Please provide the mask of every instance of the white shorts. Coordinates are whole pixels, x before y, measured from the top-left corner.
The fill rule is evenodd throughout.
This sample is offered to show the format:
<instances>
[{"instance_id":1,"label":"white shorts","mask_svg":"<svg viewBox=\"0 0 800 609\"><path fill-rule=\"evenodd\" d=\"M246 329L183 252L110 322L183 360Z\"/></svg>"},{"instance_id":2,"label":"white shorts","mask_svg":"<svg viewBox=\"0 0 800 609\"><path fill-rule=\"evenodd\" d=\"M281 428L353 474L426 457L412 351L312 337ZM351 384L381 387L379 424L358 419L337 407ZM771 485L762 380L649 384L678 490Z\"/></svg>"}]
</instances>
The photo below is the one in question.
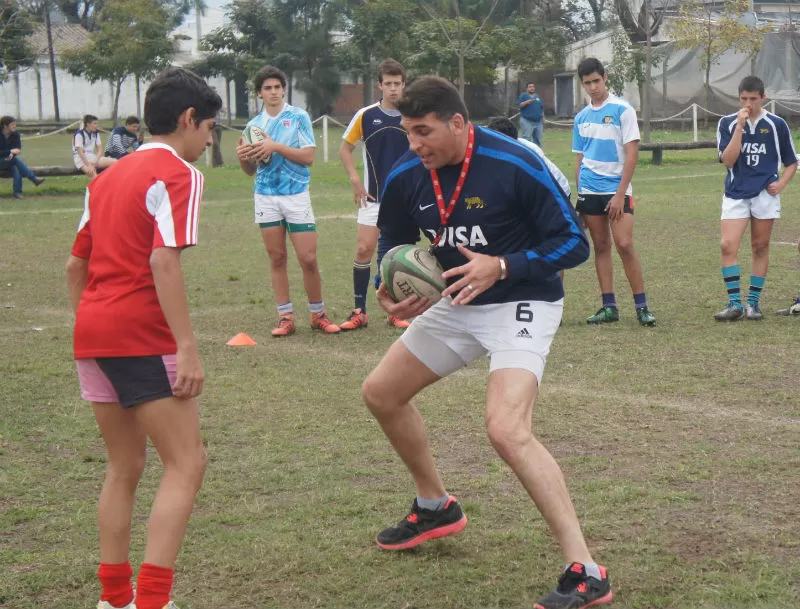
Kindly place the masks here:
<instances>
[{"instance_id":1,"label":"white shorts","mask_svg":"<svg viewBox=\"0 0 800 609\"><path fill-rule=\"evenodd\" d=\"M254 197L255 205L255 223L259 224L262 229L271 226L286 226L289 232L303 232L315 229L315 220L311 204L309 190L295 195L262 195L256 193Z\"/></svg>"},{"instance_id":2,"label":"white shorts","mask_svg":"<svg viewBox=\"0 0 800 609\"><path fill-rule=\"evenodd\" d=\"M377 227L380 203L372 201L368 201L366 206L359 206L357 223L361 225Z\"/></svg>"},{"instance_id":3,"label":"white shorts","mask_svg":"<svg viewBox=\"0 0 800 609\"><path fill-rule=\"evenodd\" d=\"M562 317L563 299L556 302L528 301L481 305L453 306L451 298L444 298L414 320L402 337L403 342L413 355L440 377L445 377L487 353L490 359L490 370L516 368L531 371L541 381L549 349Z\"/></svg>"},{"instance_id":4,"label":"white shorts","mask_svg":"<svg viewBox=\"0 0 800 609\"><path fill-rule=\"evenodd\" d=\"M82 169L84 164L82 158L77 154L73 155L74 164L77 169ZM92 164L96 164L97 160L97 156L93 153L83 152L88 162Z\"/></svg>"},{"instance_id":5,"label":"white shorts","mask_svg":"<svg viewBox=\"0 0 800 609\"><path fill-rule=\"evenodd\" d=\"M781 207L780 200L780 195L770 195L765 189L755 197L747 199L733 199L723 196L721 220L736 219L746 219L750 218L763 219L775 219L780 218Z\"/></svg>"}]
</instances>

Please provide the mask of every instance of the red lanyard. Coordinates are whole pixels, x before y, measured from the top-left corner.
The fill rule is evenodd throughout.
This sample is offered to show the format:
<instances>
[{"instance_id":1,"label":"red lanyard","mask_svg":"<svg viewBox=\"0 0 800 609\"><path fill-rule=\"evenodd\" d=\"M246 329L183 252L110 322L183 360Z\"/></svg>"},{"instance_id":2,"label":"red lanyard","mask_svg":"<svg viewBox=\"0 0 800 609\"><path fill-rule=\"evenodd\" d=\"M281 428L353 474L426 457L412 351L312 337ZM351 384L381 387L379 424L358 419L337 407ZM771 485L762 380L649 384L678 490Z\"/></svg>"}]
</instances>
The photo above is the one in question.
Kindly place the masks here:
<instances>
[{"instance_id":1,"label":"red lanyard","mask_svg":"<svg viewBox=\"0 0 800 609\"><path fill-rule=\"evenodd\" d=\"M464 160L463 161L460 174L451 198L447 207L445 209L445 203L437 171L434 169L430 170L432 182L440 217L440 228L432 244L433 245L438 244L443 234L445 228L454 209L461 192L469 170L474 148L474 138L475 132L473 124L470 123L468 141Z\"/></svg>"}]
</instances>

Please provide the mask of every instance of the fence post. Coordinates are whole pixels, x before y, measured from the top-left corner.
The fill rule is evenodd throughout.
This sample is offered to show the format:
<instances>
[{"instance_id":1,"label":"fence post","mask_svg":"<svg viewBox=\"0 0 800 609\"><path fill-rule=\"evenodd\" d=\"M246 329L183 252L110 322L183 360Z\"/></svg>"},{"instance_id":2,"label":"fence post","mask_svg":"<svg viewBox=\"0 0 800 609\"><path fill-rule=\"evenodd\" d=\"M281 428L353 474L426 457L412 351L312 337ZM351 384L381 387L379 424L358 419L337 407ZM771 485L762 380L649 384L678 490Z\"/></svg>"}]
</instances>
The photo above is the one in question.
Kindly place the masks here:
<instances>
[{"instance_id":1,"label":"fence post","mask_svg":"<svg viewBox=\"0 0 800 609\"><path fill-rule=\"evenodd\" d=\"M770 112L773 114L775 114L776 106L776 102L775 100L771 100L771 101L769 104L770 108Z\"/></svg>"},{"instance_id":2,"label":"fence post","mask_svg":"<svg viewBox=\"0 0 800 609\"><path fill-rule=\"evenodd\" d=\"M693 102L692 107L693 133L693 141L698 141L697 113L697 104Z\"/></svg>"},{"instance_id":3,"label":"fence post","mask_svg":"<svg viewBox=\"0 0 800 609\"><path fill-rule=\"evenodd\" d=\"M329 158L328 147L328 116L327 114L322 117L322 128L323 150L323 159L324 163L328 163Z\"/></svg>"}]
</instances>

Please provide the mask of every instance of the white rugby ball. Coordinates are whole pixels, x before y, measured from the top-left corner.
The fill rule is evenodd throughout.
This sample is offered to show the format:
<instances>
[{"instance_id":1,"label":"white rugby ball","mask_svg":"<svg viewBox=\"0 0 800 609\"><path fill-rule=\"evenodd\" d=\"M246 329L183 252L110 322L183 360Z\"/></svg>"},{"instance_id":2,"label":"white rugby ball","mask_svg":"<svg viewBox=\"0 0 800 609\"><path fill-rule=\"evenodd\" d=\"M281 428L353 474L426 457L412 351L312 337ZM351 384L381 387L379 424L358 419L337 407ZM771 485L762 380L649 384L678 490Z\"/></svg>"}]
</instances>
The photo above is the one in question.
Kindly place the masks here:
<instances>
[{"instance_id":1,"label":"white rugby ball","mask_svg":"<svg viewBox=\"0 0 800 609\"><path fill-rule=\"evenodd\" d=\"M249 125L242 131L242 137L245 142L249 144L255 144L263 141L269 139L267 134L260 128L254 125ZM270 163L272 155L270 152L267 157L261 160L261 165L266 165Z\"/></svg>"},{"instance_id":2,"label":"white rugby ball","mask_svg":"<svg viewBox=\"0 0 800 609\"><path fill-rule=\"evenodd\" d=\"M381 275L390 295L395 302L399 302L411 296L426 297L433 303L438 302L441 298L441 293L447 286L446 281L441 277L443 270L437 259L427 249L412 245L400 245L388 251L381 262Z\"/></svg>"}]
</instances>

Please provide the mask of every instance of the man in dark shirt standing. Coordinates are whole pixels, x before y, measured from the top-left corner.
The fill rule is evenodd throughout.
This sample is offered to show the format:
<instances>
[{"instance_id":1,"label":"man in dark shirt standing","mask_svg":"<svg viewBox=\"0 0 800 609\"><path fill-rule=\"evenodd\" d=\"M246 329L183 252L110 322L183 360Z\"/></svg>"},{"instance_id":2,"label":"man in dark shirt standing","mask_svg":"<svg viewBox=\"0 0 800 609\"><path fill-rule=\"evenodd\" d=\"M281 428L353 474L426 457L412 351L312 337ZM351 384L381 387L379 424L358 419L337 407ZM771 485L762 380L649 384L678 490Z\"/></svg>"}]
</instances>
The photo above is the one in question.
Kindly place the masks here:
<instances>
[{"instance_id":1,"label":"man in dark shirt standing","mask_svg":"<svg viewBox=\"0 0 800 609\"><path fill-rule=\"evenodd\" d=\"M104 156L116 159L121 159L132 151L135 151L143 143L144 133L139 131L140 122L138 117L134 116L128 116L124 126L118 126L113 129L109 137L105 147Z\"/></svg>"},{"instance_id":2,"label":"man in dark shirt standing","mask_svg":"<svg viewBox=\"0 0 800 609\"><path fill-rule=\"evenodd\" d=\"M389 245L418 242L420 229L433 240L433 252L445 270L448 286L437 304L412 297L395 304L383 284L377 292L378 303L390 314L406 319L418 316L363 383L363 398L415 480L417 493L408 517L377 534L377 544L385 550L401 550L463 530L468 521L455 497L449 495L436 469L422 417L410 400L421 390L486 354L490 360L485 416L488 436L499 455L508 463L538 507L561 546L568 562L557 587L534 606L541 609L574 609L610 602L612 595L605 568L595 563L587 547L561 471L551 454L532 434L532 414L549 347L561 320L564 291L557 271L582 264L589 256L589 243L569 202L540 158L525 146L469 122L466 106L451 83L438 77L422 77L407 88L398 105L411 150L397 160L383 190L378 225Z\"/></svg>"},{"instance_id":3,"label":"man in dark shirt standing","mask_svg":"<svg viewBox=\"0 0 800 609\"><path fill-rule=\"evenodd\" d=\"M13 116L3 116L0 120L0 169L10 169L13 180L13 196L18 199L22 198L23 177L28 178L37 186L44 182L43 178L38 177L26 166L21 157L22 147L20 135L16 130L16 122Z\"/></svg>"},{"instance_id":4,"label":"man in dark shirt standing","mask_svg":"<svg viewBox=\"0 0 800 609\"><path fill-rule=\"evenodd\" d=\"M531 82L526 84L526 90L519 95L517 104L520 111L520 125L521 137L541 146L541 139L543 131L543 104L540 97L536 93L536 88L534 83Z\"/></svg>"}]
</instances>

